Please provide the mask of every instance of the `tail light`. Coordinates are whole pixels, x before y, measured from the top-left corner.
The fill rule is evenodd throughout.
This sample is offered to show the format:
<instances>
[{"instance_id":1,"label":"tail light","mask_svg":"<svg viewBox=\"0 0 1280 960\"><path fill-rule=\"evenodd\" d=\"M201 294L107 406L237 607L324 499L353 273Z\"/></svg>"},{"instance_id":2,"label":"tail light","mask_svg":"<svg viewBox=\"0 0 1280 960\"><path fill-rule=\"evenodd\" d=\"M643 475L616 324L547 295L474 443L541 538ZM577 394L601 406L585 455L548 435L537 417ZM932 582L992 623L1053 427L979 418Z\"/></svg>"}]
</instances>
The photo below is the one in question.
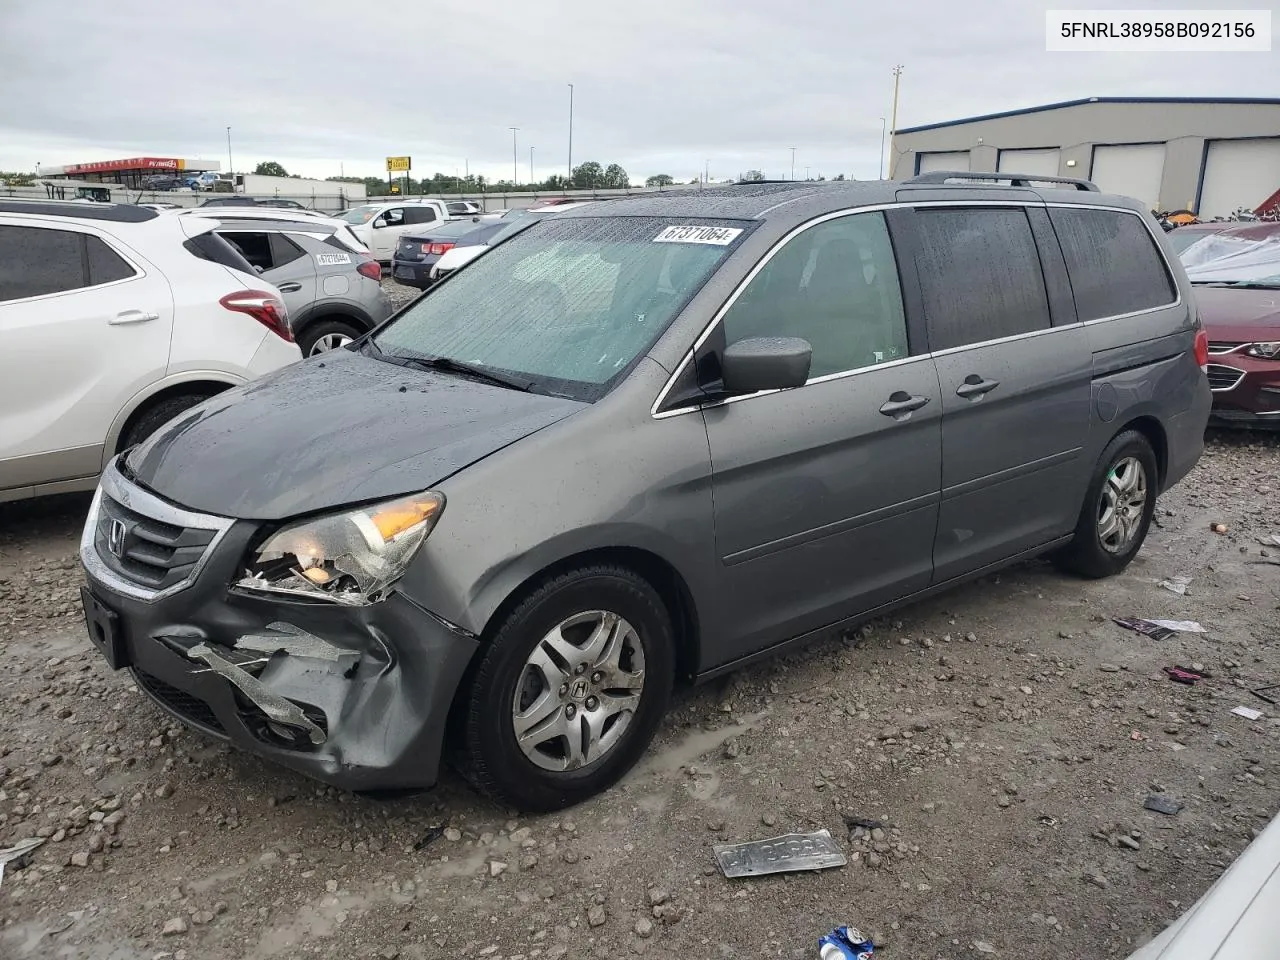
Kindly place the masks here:
<instances>
[{"instance_id":1,"label":"tail light","mask_svg":"<svg viewBox=\"0 0 1280 960\"><path fill-rule=\"evenodd\" d=\"M249 315L286 341L292 342L294 338L287 319L287 311L283 302L276 295L260 290L241 290L223 296L219 302L225 309Z\"/></svg>"},{"instance_id":2,"label":"tail light","mask_svg":"<svg viewBox=\"0 0 1280 960\"><path fill-rule=\"evenodd\" d=\"M1196 361L1206 373L1209 360L1209 337L1207 331L1201 327L1196 333L1194 345L1194 352Z\"/></svg>"},{"instance_id":3,"label":"tail light","mask_svg":"<svg viewBox=\"0 0 1280 960\"><path fill-rule=\"evenodd\" d=\"M431 243L423 245L424 252L430 255L437 256L442 256L455 247L455 243Z\"/></svg>"},{"instance_id":4,"label":"tail light","mask_svg":"<svg viewBox=\"0 0 1280 960\"><path fill-rule=\"evenodd\" d=\"M356 268L358 273L370 279L381 282L381 266L376 260L366 260L359 263Z\"/></svg>"}]
</instances>

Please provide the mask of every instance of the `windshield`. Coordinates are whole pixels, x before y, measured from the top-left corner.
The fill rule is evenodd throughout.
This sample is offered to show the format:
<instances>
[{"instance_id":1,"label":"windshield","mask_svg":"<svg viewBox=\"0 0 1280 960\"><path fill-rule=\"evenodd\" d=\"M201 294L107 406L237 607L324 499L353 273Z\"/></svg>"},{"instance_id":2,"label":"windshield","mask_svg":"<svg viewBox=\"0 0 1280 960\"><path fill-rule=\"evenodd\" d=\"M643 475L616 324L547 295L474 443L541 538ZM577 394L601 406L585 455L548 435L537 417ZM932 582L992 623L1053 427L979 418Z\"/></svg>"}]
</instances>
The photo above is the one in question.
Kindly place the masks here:
<instances>
[{"instance_id":1,"label":"windshield","mask_svg":"<svg viewBox=\"0 0 1280 960\"><path fill-rule=\"evenodd\" d=\"M1209 235L1187 247L1179 254L1190 281L1197 284L1221 284L1273 288L1280 288L1280 236L1257 240L1215 235Z\"/></svg>"},{"instance_id":2,"label":"windshield","mask_svg":"<svg viewBox=\"0 0 1280 960\"><path fill-rule=\"evenodd\" d=\"M596 400L648 348L745 233L749 224L737 221L671 221L665 218L533 219L532 227L490 251L410 306L373 338L378 349L387 354L416 358L444 357L531 382L532 391L560 394L586 400Z\"/></svg>"},{"instance_id":3,"label":"windshield","mask_svg":"<svg viewBox=\"0 0 1280 960\"><path fill-rule=\"evenodd\" d=\"M1209 236L1213 235L1213 231L1175 229L1166 235L1168 241L1176 254L1181 255L1184 250Z\"/></svg>"},{"instance_id":4,"label":"windshield","mask_svg":"<svg viewBox=\"0 0 1280 960\"><path fill-rule=\"evenodd\" d=\"M338 218L352 224L362 224L367 222L375 216L380 208L376 205L365 205L353 208L339 215Z\"/></svg>"}]
</instances>

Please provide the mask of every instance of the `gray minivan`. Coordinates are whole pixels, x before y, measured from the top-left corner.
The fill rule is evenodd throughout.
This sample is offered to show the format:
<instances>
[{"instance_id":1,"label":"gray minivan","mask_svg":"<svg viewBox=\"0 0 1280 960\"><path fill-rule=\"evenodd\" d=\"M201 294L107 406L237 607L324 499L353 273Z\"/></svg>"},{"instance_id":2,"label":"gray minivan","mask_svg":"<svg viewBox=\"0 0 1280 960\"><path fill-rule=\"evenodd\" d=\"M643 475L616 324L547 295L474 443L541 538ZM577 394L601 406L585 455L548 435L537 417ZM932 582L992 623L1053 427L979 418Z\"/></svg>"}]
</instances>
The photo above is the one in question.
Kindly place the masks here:
<instances>
[{"instance_id":1,"label":"gray minivan","mask_svg":"<svg viewBox=\"0 0 1280 960\"><path fill-rule=\"evenodd\" d=\"M477 788L526 811L565 807L614 783L645 751L678 680L707 680L803 638L860 620L1022 559L1051 551L1064 569L1091 578L1122 571L1143 543L1157 498L1197 463L1208 413L1207 346L1184 273L1148 211L1081 181L1032 187L933 174L905 182L756 184L617 200L547 217L490 250L357 342L209 399L113 462L103 475L81 542L86 618L94 644L164 709L201 730L328 782L356 790L431 786L445 749Z\"/></svg>"}]
</instances>

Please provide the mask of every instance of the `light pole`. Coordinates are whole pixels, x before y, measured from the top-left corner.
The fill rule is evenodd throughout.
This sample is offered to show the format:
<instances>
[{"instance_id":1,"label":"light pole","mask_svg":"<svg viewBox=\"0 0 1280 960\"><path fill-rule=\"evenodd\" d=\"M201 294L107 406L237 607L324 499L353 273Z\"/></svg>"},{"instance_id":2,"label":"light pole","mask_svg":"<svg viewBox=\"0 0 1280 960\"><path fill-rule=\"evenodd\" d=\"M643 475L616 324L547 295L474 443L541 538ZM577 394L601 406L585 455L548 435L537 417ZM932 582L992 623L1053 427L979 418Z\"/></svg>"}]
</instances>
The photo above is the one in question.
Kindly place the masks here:
<instances>
[{"instance_id":1,"label":"light pole","mask_svg":"<svg viewBox=\"0 0 1280 960\"><path fill-rule=\"evenodd\" d=\"M509 128L513 133L513 178L512 182L513 186L518 182L518 170L517 135L519 128L514 126Z\"/></svg>"},{"instance_id":2,"label":"light pole","mask_svg":"<svg viewBox=\"0 0 1280 960\"><path fill-rule=\"evenodd\" d=\"M880 117L882 124L882 135L880 145L879 179L884 180L884 158L886 127L886 117Z\"/></svg>"},{"instance_id":3,"label":"light pole","mask_svg":"<svg viewBox=\"0 0 1280 960\"><path fill-rule=\"evenodd\" d=\"M806 166L805 169L805 175L806 173L805 179L807 182L810 178L810 173L809 175L810 167Z\"/></svg>"},{"instance_id":4,"label":"light pole","mask_svg":"<svg viewBox=\"0 0 1280 960\"><path fill-rule=\"evenodd\" d=\"M891 134L890 140L889 178L893 178L896 163L895 146L900 79L903 69L903 65L895 65L893 70L894 82L894 94L890 125Z\"/></svg>"},{"instance_id":5,"label":"light pole","mask_svg":"<svg viewBox=\"0 0 1280 960\"><path fill-rule=\"evenodd\" d=\"M704 162L704 183L709 186L709 159Z\"/></svg>"},{"instance_id":6,"label":"light pole","mask_svg":"<svg viewBox=\"0 0 1280 960\"><path fill-rule=\"evenodd\" d=\"M228 157L228 174L233 176L232 150L231 145L231 127L227 125L226 129Z\"/></svg>"},{"instance_id":7,"label":"light pole","mask_svg":"<svg viewBox=\"0 0 1280 960\"><path fill-rule=\"evenodd\" d=\"M790 178L793 182L795 179L795 166L796 146L790 147L791 153L791 174Z\"/></svg>"},{"instance_id":8,"label":"light pole","mask_svg":"<svg viewBox=\"0 0 1280 960\"><path fill-rule=\"evenodd\" d=\"M530 149L530 177L529 181L531 185L535 183L534 168L534 156L535 148L531 144Z\"/></svg>"},{"instance_id":9,"label":"light pole","mask_svg":"<svg viewBox=\"0 0 1280 960\"><path fill-rule=\"evenodd\" d=\"M568 140L568 178L572 180L573 171L572 156L573 134L573 114L574 92L574 85L569 82L569 117Z\"/></svg>"}]
</instances>

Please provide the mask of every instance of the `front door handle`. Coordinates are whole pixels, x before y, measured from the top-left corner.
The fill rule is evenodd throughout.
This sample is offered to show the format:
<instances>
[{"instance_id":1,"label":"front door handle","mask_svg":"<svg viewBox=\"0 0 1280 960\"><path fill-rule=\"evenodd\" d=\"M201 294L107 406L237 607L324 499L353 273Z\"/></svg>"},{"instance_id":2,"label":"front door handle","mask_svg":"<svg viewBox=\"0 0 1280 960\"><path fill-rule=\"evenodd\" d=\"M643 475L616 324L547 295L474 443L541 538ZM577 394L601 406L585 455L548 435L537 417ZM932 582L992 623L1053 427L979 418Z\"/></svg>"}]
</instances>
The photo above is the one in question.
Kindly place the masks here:
<instances>
[{"instance_id":1,"label":"front door handle","mask_svg":"<svg viewBox=\"0 0 1280 960\"><path fill-rule=\"evenodd\" d=\"M890 397L879 409L880 413L900 420L905 419L913 412L927 405L930 401L929 397L911 395L903 391L895 391Z\"/></svg>"},{"instance_id":2,"label":"front door handle","mask_svg":"<svg viewBox=\"0 0 1280 960\"><path fill-rule=\"evenodd\" d=\"M957 395L963 398L976 400L998 387L1000 382L992 380L987 380L975 374L970 374L956 390Z\"/></svg>"},{"instance_id":3,"label":"front door handle","mask_svg":"<svg viewBox=\"0 0 1280 960\"><path fill-rule=\"evenodd\" d=\"M140 323L152 321L159 319L159 314L154 312L147 312L140 310L127 310L119 313L108 321L108 325L123 325Z\"/></svg>"},{"instance_id":4,"label":"front door handle","mask_svg":"<svg viewBox=\"0 0 1280 960\"><path fill-rule=\"evenodd\" d=\"M288 282L277 284L278 289L282 292L290 293L301 291L301 284L297 282Z\"/></svg>"}]
</instances>

